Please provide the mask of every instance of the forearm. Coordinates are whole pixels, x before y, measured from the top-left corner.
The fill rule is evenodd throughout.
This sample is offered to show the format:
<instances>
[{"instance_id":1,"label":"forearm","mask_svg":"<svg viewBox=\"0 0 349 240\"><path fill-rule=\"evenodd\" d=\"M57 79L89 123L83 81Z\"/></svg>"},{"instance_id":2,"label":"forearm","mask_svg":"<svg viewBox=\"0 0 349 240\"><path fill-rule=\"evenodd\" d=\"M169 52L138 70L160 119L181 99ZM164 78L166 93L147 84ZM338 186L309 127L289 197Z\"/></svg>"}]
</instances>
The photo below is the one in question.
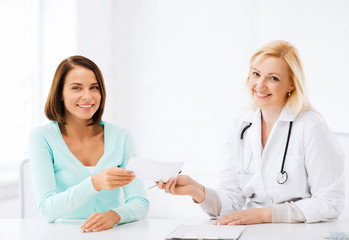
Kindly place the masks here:
<instances>
[{"instance_id":1,"label":"forearm","mask_svg":"<svg viewBox=\"0 0 349 240\"><path fill-rule=\"evenodd\" d=\"M205 187L199 183L194 180L192 180L191 186L191 190L190 195L194 201L194 202L199 203L203 202L205 199Z\"/></svg>"},{"instance_id":2,"label":"forearm","mask_svg":"<svg viewBox=\"0 0 349 240\"><path fill-rule=\"evenodd\" d=\"M149 210L149 202L146 197L146 194L143 182L137 178L129 184L123 187L125 198L125 204L119 207L112 209L114 211L121 217L119 224L130 222L138 220L145 218Z\"/></svg>"},{"instance_id":3,"label":"forearm","mask_svg":"<svg viewBox=\"0 0 349 240\"><path fill-rule=\"evenodd\" d=\"M127 200L125 204L120 207L112 209L115 212L120 216L120 221L117 223L120 224L135 221L145 218L149 210L149 204L148 200L142 197L135 197L135 198Z\"/></svg>"},{"instance_id":4,"label":"forearm","mask_svg":"<svg viewBox=\"0 0 349 240\"><path fill-rule=\"evenodd\" d=\"M40 199L39 208L40 211L44 217L48 222L53 222L57 219L71 213L72 212L80 207L93 197L97 192L93 187L90 177L79 183L79 184L69 188L65 192L58 193L54 190L47 193Z\"/></svg>"},{"instance_id":5,"label":"forearm","mask_svg":"<svg viewBox=\"0 0 349 240\"><path fill-rule=\"evenodd\" d=\"M298 208L294 202L286 202L282 204L278 204L271 206L272 210L272 222L275 223L282 222L286 223L290 223L305 222L306 220L304 215L302 211Z\"/></svg>"},{"instance_id":6,"label":"forearm","mask_svg":"<svg viewBox=\"0 0 349 240\"><path fill-rule=\"evenodd\" d=\"M221 202L217 193L212 189L208 187L204 187L204 191L205 197L203 201L199 203L202 209L210 215L216 217L220 215L221 210L222 206L221 207Z\"/></svg>"}]
</instances>

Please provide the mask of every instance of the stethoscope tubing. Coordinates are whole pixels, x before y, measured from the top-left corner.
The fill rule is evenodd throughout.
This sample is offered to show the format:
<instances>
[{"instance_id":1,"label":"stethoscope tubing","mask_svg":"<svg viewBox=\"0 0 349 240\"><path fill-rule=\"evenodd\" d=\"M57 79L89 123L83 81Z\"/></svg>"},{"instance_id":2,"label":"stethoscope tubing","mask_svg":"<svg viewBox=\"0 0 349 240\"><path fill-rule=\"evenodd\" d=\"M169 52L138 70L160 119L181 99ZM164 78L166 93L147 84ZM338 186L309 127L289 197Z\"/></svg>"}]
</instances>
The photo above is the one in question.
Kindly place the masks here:
<instances>
[{"instance_id":1,"label":"stethoscope tubing","mask_svg":"<svg viewBox=\"0 0 349 240\"><path fill-rule=\"evenodd\" d=\"M285 148L283 158L281 169L280 173L284 173L284 166L287 153L288 149L289 141L292 129L293 122L291 120L289 124L289 129L287 139Z\"/></svg>"},{"instance_id":2,"label":"stethoscope tubing","mask_svg":"<svg viewBox=\"0 0 349 240\"><path fill-rule=\"evenodd\" d=\"M249 123L248 125L244 127L241 133L240 140L243 140L244 134L246 131L247 130L251 127L252 123Z\"/></svg>"},{"instance_id":3,"label":"stethoscope tubing","mask_svg":"<svg viewBox=\"0 0 349 240\"><path fill-rule=\"evenodd\" d=\"M286 171L284 169L286 159L289 143L290 138L292 130L293 122L294 121L290 121L289 126L288 134L283 157L281 168L277 178L277 182L280 184L284 184L287 180L288 179L288 175ZM252 126L252 123L248 123L248 125L247 125L242 129L240 137L240 140L243 141L244 135L247 130ZM243 172L245 172L244 170ZM243 159L242 160L243 162Z\"/></svg>"}]
</instances>

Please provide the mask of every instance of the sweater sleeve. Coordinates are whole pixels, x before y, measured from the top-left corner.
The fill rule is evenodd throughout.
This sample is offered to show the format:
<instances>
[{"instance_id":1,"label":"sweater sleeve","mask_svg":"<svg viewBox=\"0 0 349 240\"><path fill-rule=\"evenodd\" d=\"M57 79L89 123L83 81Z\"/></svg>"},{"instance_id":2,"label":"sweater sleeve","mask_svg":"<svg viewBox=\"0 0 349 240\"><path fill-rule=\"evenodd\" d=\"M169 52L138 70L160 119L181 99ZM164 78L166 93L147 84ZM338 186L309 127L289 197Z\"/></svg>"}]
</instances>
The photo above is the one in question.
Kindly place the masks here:
<instances>
[{"instance_id":1,"label":"sweater sleeve","mask_svg":"<svg viewBox=\"0 0 349 240\"><path fill-rule=\"evenodd\" d=\"M218 195L214 189L207 187L205 187L205 198L203 202L199 203L199 204L204 211L212 217L216 217L220 215L221 209L222 207L221 202Z\"/></svg>"},{"instance_id":2,"label":"sweater sleeve","mask_svg":"<svg viewBox=\"0 0 349 240\"><path fill-rule=\"evenodd\" d=\"M137 178L127 185L123 187L125 198L125 204L117 208L111 209L119 215L121 219L118 224L121 224L138 220L146 217L149 210L149 203L146 197L146 193L143 181ZM126 168L130 157L135 155L135 149L134 145L133 140L129 134L126 139L123 159L122 168Z\"/></svg>"},{"instance_id":3,"label":"sweater sleeve","mask_svg":"<svg viewBox=\"0 0 349 240\"><path fill-rule=\"evenodd\" d=\"M97 193L92 184L90 176L78 184L68 188L66 191L58 193L56 183L53 162L54 161L53 152L51 147L43 134L37 129L32 132L29 139L29 157L34 193L39 210L46 221L53 222L57 219L70 213L80 207L90 199Z\"/></svg>"},{"instance_id":4,"label":"sweater sleeve","mask_svg":"<svg viewBox=\"0 0 349 240\"><path fill-rule=\"evenodd\" d=\"M291 201L292 202L286 202L282 204L278 204L274 205L271 206L272 210L272 222L275 223L294 223L305 222L305 217L302 211L297 207L295 203Z\"/></svg>"}]
</instances>

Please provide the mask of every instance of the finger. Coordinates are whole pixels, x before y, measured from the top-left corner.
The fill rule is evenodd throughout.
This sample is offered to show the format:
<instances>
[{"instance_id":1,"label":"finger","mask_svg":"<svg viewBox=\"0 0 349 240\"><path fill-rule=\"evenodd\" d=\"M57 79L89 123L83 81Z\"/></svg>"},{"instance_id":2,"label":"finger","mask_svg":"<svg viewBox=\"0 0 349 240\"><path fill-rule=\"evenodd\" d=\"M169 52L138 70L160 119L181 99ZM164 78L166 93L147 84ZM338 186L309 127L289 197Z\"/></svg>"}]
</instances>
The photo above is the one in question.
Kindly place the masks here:
<instances>
[{"instance_id":1,"label":"finger","mask_svg":"<svg viewBox=\"0 0 349 240\"><path fill-rule=\"evenodd\" d=\"M172 194L175 194L175 188L176 184L174 179L171 179L169 183L168 192Z\"/></svg>"},{"instance_id":2,"label":"finger","mask_svg":"<svg viewBox=\"0 0 349 240\"><path fill-rule=\"evenodd\" d=\"M95 229L97 229L104 225L105 225L105 221L99 221L97 222L89 228L88 227L87 232L95 232Z\"/></svg>"},{"instance_id":3,"label":"finger","mask_svg":"<svg viewBox=\"0 0 349 240\"><path fill-rule=\"evenodd\" d=\"M165 187L165 192L169 192L171 185L173 181L174 180L170 179L166 182Z\"/></svg>"},{"instance_id":4,"label":"finger","mask_svg":"<svg viewBox=\"0 0 349 240\"><path fill-rule=\"evenodd\" d=\"M222 217L217 219L216 220L215 224L218 225L225 225L234 220L232 219L231 215L227 215L229 216Z\"/></svg>"},{"instance_id":5,"label":"finger","mask_svg":"<svg viewBox=\"0 0 349 240\"><path fill-rule=\"evenodd\" d=\"M125 186L131 183L131 181L117 181L119 182L109 183L105 184L105 187L104 188L108 190L111 190Z\"/></svg>"},{"instance_id":6,"label":"finger","mask_svg":"<svg viewBox=\"0 0 349 240\"><path fill-rule=\"evenodd\" d=\"M109 229L112 227L108 227L106 226L108 225L104 224L98 227L93 229L93 232L97 232Z\"/></svg>"},{"instance_id":7,"label":"finger","mask_svg":"<svg viewBox=\"0 0 349 240\"><path fill-rule=\"evenodd\" d=\"M241 219L239 220L233 221L227 224L230 225L243 225L244 224L242 220Z\"/></svg>"},{"instance_id":8,"label":"finger","mask_svg":"<svg viewBox=\"0 0 349 240\"><path fill-rule=\"evenodd\" d=\"M99 227L105 223L105 219L100 215L98 215L92 220L92 224L88 227L85 228L85 232L91 232L95 229Z\"/></svg>"},{"instance_id":9,"label":"finger","mask_svg":"<svg viewBox=\"0 0 349 240\"><path fill-rule=\"evenodd\" d=\"M108 180L117 180L128 179L132 179L136 177L133 175L107 175L105 178Z\"/></svg>"},{"instance_id":10,"label":"finger","mask_svg":"<svg viewBox=\"0 0 349 240\"><path fill-rule=\"evenodd\" d=\"M110 174L115 175L133 175L135 174L131 171L126 170L122 168L111 168Z\"/></svg>"},{"instance_id":11,"label":"finger","mask_svg":"<svg viewBox=\"0 0 349 240\"><path fill-rule=\"evenodd\" d=\"M233 214L233 215L227 217L229 218L223 219L225 220L221 223L225 225L226 225L233 222L240 221L241 219L241 217L239 216L237 216Z\"/></svg>"},{"instance_id":12,"label":"finger","mask_svg":"<svg viewBox=\"0 0 349 240\"><path fill-rule=\"evenodd\" d=\"M174 179L172 178L170 178L167 182L165 187L166 191L167 192L172 193L171 191L171 187L175 184L173 184Z\"/></svg>"},{"instance_id":13,"label":"finger","mask_svg":"<svg viewBox=\"0 0 349 240\"><path fill-rule=\"evenodd\" d=\"M164 182L163 181L159 181L158 183L157 181L157 185L159 189L164 189Z\"/></svg>"},{"instance_id":14,"label":"finger","mask_svg":"<svg viewBox=\"0 0 349 240\"><path fill-rule=\"evenodd\" d=\"M109 181L109 184L112 185L124 185L128 184L134 180L135 179L123 179L121 180L115 180Z\"/></svg>"},{"instance_id":15,"label":"finger","mask_svg":"<svg viewBox=\"0 0 349 240\"><path fill-rule=\"evenodd\" d=\"M107 184L112 185L116 185L122 183L129 183L135 179L133 178L120 178L116 179L112 178L110 179L105 179L104 183L105 182Z\"/></svg>"},{"instance_id":16,"label":"finger","mask_svg":"<svg viewBox=\"0 0 349 240\"><path fill-rule=\"evenodd\" d=\"M171 184L170 188L169 188L171 193L174 194L175 192L176 183L176 179L174 179L172 184Z\"/></svg>"},{"instance_id":17,"label":"finger","mask_svg":"<svg viewBox=\"0 0 349 240\"><path fill-rule=\"evenodd\" d=\"M95 221L96 215L94 214L92 214L85 222L81 227L81 229L80 227L81 231L84 231L92 226L96 220Z\"/></svg>"},{"instance_id":18,"label":"finger","mask_svg":"<svg viewBox=\"0 0 349 240\"><path fill-rule=\"evenodd\" d=\"M133 178L114 178L106 179L105 181L110 183L111 184L117 184L119 182L130 182L134 180L136 178L131 177Z\"/></svg>"}]
</instances>

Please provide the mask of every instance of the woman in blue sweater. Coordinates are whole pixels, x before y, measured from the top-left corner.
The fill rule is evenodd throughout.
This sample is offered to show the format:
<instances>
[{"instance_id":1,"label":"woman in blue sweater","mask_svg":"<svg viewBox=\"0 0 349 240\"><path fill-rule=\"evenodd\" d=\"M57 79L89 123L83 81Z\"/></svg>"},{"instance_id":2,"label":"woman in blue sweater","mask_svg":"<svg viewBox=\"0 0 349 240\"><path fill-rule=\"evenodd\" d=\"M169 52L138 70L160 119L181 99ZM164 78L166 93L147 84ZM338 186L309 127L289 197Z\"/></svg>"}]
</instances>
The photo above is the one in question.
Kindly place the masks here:
<instances>
[{"instance_id":1,"label":"woman in blue sweater","mask_svg":"<svg viewBox=\"0 0 349 240\"><path fill-rule=\"evenodd\" d=\"M135 151L131 136L127 130L110 124L101 120L104 108L106 95L103 77L99 68L94 62L82 56L72 56L62 61L56 70L45 108L45 114L51 122L34 130L30 135L29 148L29 156L33 178L34 192L40 212L48 222L53 222L59 218L74 219L87 219L80 229L84 232L99 231L111 228L116 224L126 223L144 218L149 210L149 203L146 197L143 183L130 172L125 170L130 157L135 155Z\"/></svg>"}]
</instances>

